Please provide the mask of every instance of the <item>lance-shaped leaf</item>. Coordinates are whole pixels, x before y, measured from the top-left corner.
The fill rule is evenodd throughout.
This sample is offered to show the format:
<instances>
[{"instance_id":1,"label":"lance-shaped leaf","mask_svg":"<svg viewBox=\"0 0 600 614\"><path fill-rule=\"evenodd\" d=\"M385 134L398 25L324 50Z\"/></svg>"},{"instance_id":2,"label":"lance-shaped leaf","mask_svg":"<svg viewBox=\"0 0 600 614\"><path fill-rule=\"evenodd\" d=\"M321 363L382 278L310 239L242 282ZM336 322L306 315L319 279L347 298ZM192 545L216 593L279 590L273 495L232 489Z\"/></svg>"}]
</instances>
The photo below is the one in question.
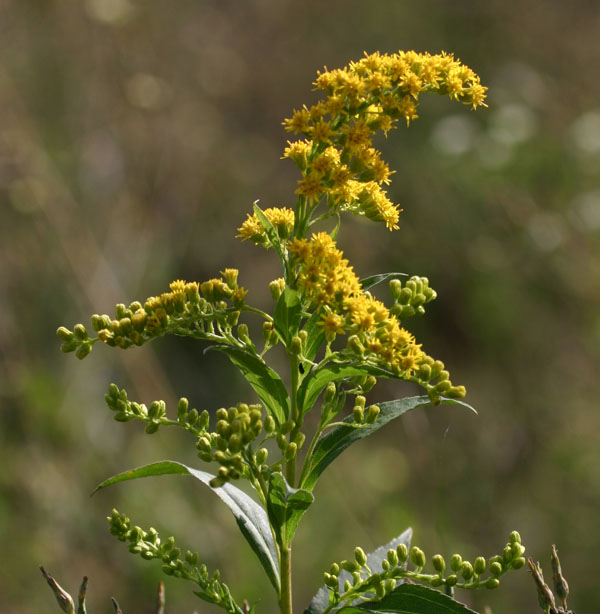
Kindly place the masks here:
<instances>
[{"instance_id":1,"label":"lance-shaped leaf","mask_svg":"<svg viewBox=\"0 0 600 614\"><path fill-rule=\"evenodd\" d=\"M396 272L389 272L391 273L386 273L374 275L360 280L361 288L366 291L378 284L391 279L396 279L400 277L408 277L408 274L404 273Z\"/></svg>"},{"instance_id":2,"label":"lance-shaped leaf","mask_svg":"<svg viewBox=\"0 0 600 614\"><path fill-rule=\"evenodd\" d=\"M351 605L338 610L338 614L363 614L367 613L376 614L392 613L401 614L478 614L461 603L442 593L437 590L421 585L404 583L379 601L367 602L360 605Z\"/></svg>"},{"instance_id":3,"label":"lance-shaped leaf","mask_svg":"<svg viewBox=\"0 0 600 614\"><path fill-rule=\"evenodd\" d=\"M367 555L367 564L369 568L374 573L380 572L382 568L382 561L387 558L387 552L391 549L396 549L399 544L404 544L409 551L412 537L412 528L409 527L401 534L386 544L381 546ZM317 593L313 599L305 614L320 614L329 606L329 600L330 590L324 585ZM341 570L339 576L339 587L340 593L343 593L343 588L344 584L347 580L352 581L352 575L345 570ZM399 584L404 580L398 580Z\"/></svg>"},{"instance_id":4,"label":"lance-shaped leaf","mask_svg":"<svg viewBox=\"0 0 600 614\"><path fill-rule=\"evenodd\" d=\"M274 529L277 541L281 545L286 546L291 542L300 519L314 500L313 494L305 490L291 488L281 473L277 472L271 475L268 492L267 507L269 519Z\"/></svg>"},{"instance_id":5,"label":"lance-shaped leaf","mask_svg":"<svg viewBox=\"0 0 600 614\"><path fill-rule=\"evenodd\" d=\"M266 512L250 497L238 488L229 483L217 488L210 487L210 482L215 476L207 472L197 470L175 461L160 461L121 473L106 480L96 487L93 494L99 490L113 484L129 480L152 476L175 474L191 475L203 483L227 505L233 514L241 531L260 561L276 591L280 592L280 580L278 568L278 554L277 547L274 542Z\"/></svg>"},{"instance_id":6,"label":"lance-shaped leaf","mask_svg":"<svg viewBox=\"0 0 600 614\"><path fill-rule=\"evenodd\" d=\"M288 394L284 384L276 372L269 367L261 358L242 349L224 345L213 345L206 350L217 350L226 354L230 360L241 372L260 398L268 412L279 425L286 421L289 412L289 405Z\"/></svg>"},{"instance_id":7,"label":"lance-shaped leaf","mask_svg":"<svg viewBox=\"0 0 600 614\"><path fill-rule=\"evenodd\" d=\"M273 317L273 323L276 330L286 345L288 345L293 335L297 333L300 323L302 315L302 311L300 299L298 292L288 287L286 287L276 304Z\"/></svg>"},{"instance_id":8,"label":"lance-shaped leaf","mask_svg":"<svg viewBox=\"0 0 600 614\"><path fill-rule=\"evenodd\" d=\"M327 363L313 369L307 374L299 388L298 393L298 405L304 414L311 409L319 396L329 382L351 377L370 375L374 375L380 377L393 378L393 374L377 366L364 364L332 363Z\"/></svg>"},{"instance_id":9,"label":"lance-shaped leaf","mask_svg":"<svg viewBox=\"0 0 600 614\"><path fill-rule=\"evenodd\" d=\"M343 421L345 424L335 427L329 432L320 438L303 471L300 483L300 487L311 491L319 476L331 462L353 443L372 434L396 418L411 410L428 405L432 401L426 396L415 396L387 402L379 403L380 412L375 422L358 428L354 424L353 417L348 417ZM472 407L461 401L441 397L440 403L461 405L475 411Z\"/></svg>"}]
</instances>

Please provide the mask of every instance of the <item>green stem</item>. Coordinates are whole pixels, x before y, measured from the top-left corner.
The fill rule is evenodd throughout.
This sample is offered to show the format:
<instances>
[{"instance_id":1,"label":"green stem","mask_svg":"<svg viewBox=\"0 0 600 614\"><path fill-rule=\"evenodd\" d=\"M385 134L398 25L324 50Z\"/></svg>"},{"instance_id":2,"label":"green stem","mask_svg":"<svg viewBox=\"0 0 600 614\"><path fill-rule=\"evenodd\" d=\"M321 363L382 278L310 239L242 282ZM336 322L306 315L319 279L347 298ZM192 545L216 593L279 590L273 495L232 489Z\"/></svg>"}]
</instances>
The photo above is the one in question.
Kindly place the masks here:
<instances>
[{"instance_id":1,"label":"green stem","mask_svg":"<svg viewBox=\"0 0 600 614\"><path fill-rule=\"evenodd\" d=\"M281 550L280 573L281 579L280 612L282 614L292 614L292 583L291 564L292 560L291 545L282 545Z\"/></svg>"},{"instance_id":2,"label":"green stem","mask_svg":"<svg viewBox=\"0 0 600 614\"><path fill-rule=\"evenodd\" d=\"M290 440L297 434L301 424L301 419L299 415L297 403L297 394L299 383L299 359L297 355L290 355L291 385L290 399L291 399L290 417L293 421L295 426L290 436ZM296 459L295 457L286 463L286 479L289 485L294 487L296 474Z\"/></svg>"}]
</instances>

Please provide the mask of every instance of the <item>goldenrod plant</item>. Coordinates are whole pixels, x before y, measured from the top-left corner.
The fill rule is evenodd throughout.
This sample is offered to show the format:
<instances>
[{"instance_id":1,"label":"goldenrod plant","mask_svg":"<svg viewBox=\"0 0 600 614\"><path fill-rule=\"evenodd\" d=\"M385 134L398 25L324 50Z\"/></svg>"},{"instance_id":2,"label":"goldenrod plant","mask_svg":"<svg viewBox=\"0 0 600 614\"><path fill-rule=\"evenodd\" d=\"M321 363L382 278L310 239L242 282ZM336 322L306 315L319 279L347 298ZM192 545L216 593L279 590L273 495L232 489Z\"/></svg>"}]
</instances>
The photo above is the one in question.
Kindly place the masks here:
<instances>
[{"instance_id":1,"label":"goldenrod plant","mask_svg":"<svg viewBox=\"0 0 600 614\"><path fill-rule=\"evenodd\" d=\"M250 384L249 396L232 407L197 411L182 397L173 413L159 399L148 406L129 399L126 391L111 383L105 399L117 422L139 421L150 435L169 425L183 429L192 435L200 461L219 465L216 474L174 461L161 461L124 472L101 483L98 488L142 477L175 474L192 476L228 506L277 594L280 614L298 612L301 604L293 604L292 544L302 516L314 503L313 489L321 474L348 446L374 433L405 413L429 405L449 404L464 410L465 387L453 384L443 362L430 356L405 326L405 321L425 313L425 306L437 297L427 278L394 272L360 278L335 241L345 214L361 216L396 231L401 211L384 190L393 174L373 144L373 137L416 119L421 94L440 94L474 109L484 104L486 89L476 74L450 54L433 55L411 51L389 55L374 53L337 70L319 72L313 85L325 95L319 103L295 111L282 125L297 139L289 142L283 154L300 169L294 205L261 209L257 204L240 225L237 237L272 251L281 266L281 277L268 283L274 306L270 314L253 306L235 268L225 268L218 277L201 282L172 281L168 291L140 302L116 305L115 315L92 315L91 335L83 324L57 330L64 350L84 359L96 344L128 349L169 334L206 341L208 349L224 353ZM456 553L447 561L437 553L428 561L422 549L411 545L412 530L408 529L369 555L357 546L351 559L333 563L324 574L324 585L303 609L310 614L377 612L466 613L473 611L454 599L455 589L496 589L504 573L525 566L524 547L516 530L499 555L467 561ZM238 602L218 571L210 571L200 562L201 553L180 550L171 536L163 540L153 528L143 529L115 509L109 517L110 532L145 560L157 560L166 575L191 581L197 596L233 614L255 612L256 605ZM422 388L424 394L373 404L366 397L381 378L411 382ZM285 350L287 375L284 379L268 362L271 349L279 344ZM247 318L258 318L262 324L262 339L251 339ZM234 484L247 480L257 495L253 499ZM305 418L309 411L319 413L315 428L307 428ZM385 302L374 294L375 287L389 286Z\"/></svg>"}]
</instances>

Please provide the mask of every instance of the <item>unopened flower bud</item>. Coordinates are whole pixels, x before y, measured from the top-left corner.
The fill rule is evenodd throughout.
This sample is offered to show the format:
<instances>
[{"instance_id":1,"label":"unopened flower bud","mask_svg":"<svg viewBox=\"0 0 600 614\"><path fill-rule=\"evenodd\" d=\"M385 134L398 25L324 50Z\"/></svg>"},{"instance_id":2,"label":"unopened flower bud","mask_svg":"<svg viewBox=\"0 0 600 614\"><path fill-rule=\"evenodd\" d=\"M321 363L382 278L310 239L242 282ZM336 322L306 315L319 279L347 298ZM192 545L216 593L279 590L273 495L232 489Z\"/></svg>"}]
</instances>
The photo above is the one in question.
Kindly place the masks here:
<instances>
[{"instance_id":1,"label":"unopened flower bud","mask_svg":"<svg viewBox=\"0 0 600 614\"><path fill-rule=\"evenodd\" d=\"M85 343L87 344L83 344L78 347L75 353L76 357L81 360L83 359L91 353L92 347L89 343Z\"/></svg>"},{"instance_id":2,"label":"unopened flower bud","mask_svg":"<svg viewBox=\"0 0 600 614\"><path fill-rule=\"evenodd\" d=\"M485 587L489 589L493 589L498 587L500 583L499 579L495 577L492 577L487 579L485 583Z\"/></svg>"},{"instance_id":3,"label":"unopened flower bud","mask_svg":"<svg viewBox=\"0 0 600 614\"><path fill-rule=\"evenodd\" d=\"M436 554L432 559L432 564L436 572L440 573L438 574L442 574L445 570L446 564L444 559L442 555L438 554Z\"/></svg>"},{"instance_id":4,"label":"unopened flower bud","mask_svg":"<svg viewBox=\"0 0 600 614\"><path fill-rule=\"evenodd\" d=\"M280 433L285 435L291 432L295 425L295 424L293 420L288 420L282 424L279 430Z\"/></svg>"},{"instance_id":5,"label":"unopened flower bud","mask_svg":"<svg viewBox=\"0 0 600 614\"><path fill-rule=\"evenodd\" d=\"M85 340L88 339L88 334L84 325L80 323L74 326L73 332L75 336L76 337L81 340Z\"/></svg>"},{"instance_id":6,"label":"unopened flower bud","mask_svg":"<svg viewBox=\"0 0 600 614\"><path fill-rule=\"evenodd\" d=\"M66 328L66 327L62 326L57 329L56 333L59 338L64 341L70 341L74 338L74 333L70 331Z\"/></svg>"},{"instance_id":7,"label":"unopened flower bud","mask_svg":"<svg viewBox=\"0 0 600 614\"><path fill-rule=\"evenodd\" d=\"M298 336L293 336L290 342L289 349L289 354L297 356L302 353L302 346L303 346L301 338Z\"/></svg>"},{"instance_id":8,"label":"unopened flower bud","mask_svg":"<svg viewBox=\"0 0 600 614\"><path fill-rule=\"evenodd\" d=\"M390 294L394 300L399 300L402 288L402 282L398 279L392 279L389 283Z\"/></svg>"},{"instance_id":9,"label":"unopened flower bud","mask_svg":"<svg viewBox=\"0 0 600 614\"><path fill-rule=\"evenodd\" d=\"M297 446L298 449L301 449L305 441L306 437L304 433L300 432L298 432L294 438L293 441Z\"/></svg>"},{"instance_id":10,"label":"unopened flower bud","mask_svg":"<svg viewBox=\"0 0 600 614\"><path fill-rule=\"evenodd\" d=\"M348 580L347 579L344 583L344 592L349 592L347 591L351 590L352 586L351 582Z\"/></svg>"},{"instance_id":11,"label":"unopened flower bud","mask_svg":"<svg viewBox=\"0 0 600 614\"><path fill-rule=\"evenodd\" d=\"M517 570L521 568L525 565L526 561L524 557L518 557L512 561L512 569Z\"/></svg>"},{"instance_id":12,"label":"unopened flower bud","mask_svg":"<svg viewBox=\"0 0 600 614\"><path fill-rule=\"evenodd\" d=\"M351 573L358 572L359 568L358 564L354 561L353 561L344 560L340 562L340 566L342 569Z\"/></svg>"},{"instance_id":13,"label":"unopened flower bud","mask_svg":"<svg viewBox=\"0 0 600 614\"><path fill-rule=\"evenodd\" d=\"M474 572L475 574L480 575L484 573L486 569L486 560L485 558L480 556L476 558L473 564Z\"/></svg>"},{"instance_id":14,"label":"unopened flower bud","mask_svg":"<svg viewBox=\"0 0 600 614\"><path fill-rule=\"evenodd\" d=\"M408 558L408 551L407 547L404 543L400 543L396 548L396 552L401 563L404 564Z\"/></svg>"},{"instance_id":15,"label":"unopened flower bud","mask_svg":"<svg viewBox=\"0 0 600 614\"><path fill-rule=\"evenodd\" d=\"M364 408L366 403L366 399L364 396L360 395L357 395L355 401L355 406L359 406L362 408Z\"/></svg>"},{"instance_id":16,"label":"unopened flower bud","mask_svg":"<svg viewBox=\"0 0 600 614\"><path fill-rule=\"evenodd\" d=\"M271 416L267 416L265 420L265 422L264 429L267 434L270 434L274 432L276 426L274 418Z\"/></svg>"},{"instance_id":17,"label":"unopened flower bud","mask_svg":"<svg viewBox=\"0 0 600 614\"><path fill-rule=\"evenodd\" d=\"M331 382L329 382L325 389L323 397L323 399L325 403L329 403L335 398L336 392L337 391L335 383Z\"/></svg>"},{"instance_id":18,"label":"unopened flower bud","mask_svg":"<svg viewBox=\"0 0 600 614\"><path fill-rule=\"evenodd\" d=\"M270 282L269 287L273 300L276 301L280 298L285 288L285 280L281 277Z\"/></svg>"},{"instance_id":19,"label":"unopened flower bud","mask_svg":"<svg viewBox=\"0 0 600 614\"><path fill-rule=\"evenodd\" d=\"M377 382L377 380L375 376L369 375L364 382L361 387L364 393L365 392L366 393L373 389Z\"/></svg>"},{"instance_id":20,"label":"unopened flower bud","mask_svg":"<svg viewBox=\"0 0 600 614\"><path fill-rule=\"evenodd\" d=\"M347 345L350 350L358 356L363 356L365 349L363 345L357 335L351 335L348 339Z\"/></svg>"},{"instance_id":21,"label":"unopened flower bud","mask_svg":"<svg viewBox=\"0 0 600 614\"><path fill-rule=\"evenodd\" d=\"M262 335L264 340L268 343L271 337L271 335L274 329L273 323L268 321L264 321L262 327Z\"/></svg>"},{"instance_id":22,"label":"unopened flower bud","mask_svg":"<svg viewBox=\"0 0 600 614\"><path fill-rule=\"evenodd\" d=\"M511 532L509 537L509 541L511 544L516 543L521 544L521 537L518 531L515 530Z\"/></svg>"},{"instance_id":23,"label":"unopened flower bud","mask_svg":"<svg viewBox=\"0 0 600 614\"><path fill-rule=\"evenodd\" d=\"M425 566L426 562L426 558L424 553L419 547L413 546L410 551L410 556L411 560L416 567L421 568Z\"/></svg>"},{"instance_id":24,"label":"unopened flower bud","mask_svg":"<svg viewBox=\"0 0 600 614\"><path fill-rule=\"evenodd\" d=\"M199 416L198 425L198 427L202 429L206 429L208 427L210 418L209 412L206 410L202 410L202 411Z\"/></svg>"},{"instance_id":25,"label":"unopened flower bud","mask_svg":"<svg viewBox=\"0 0 600 614\"><path fill-rule=\"evenodd\" d=\"M503 569L502 564L496 561L490 563L489 568L490 573L495 577L499 577L502 573Z\"/></svg>"},{"instance_id":26,"label":"unopened flower bud","mask_svg":"<svg viewBox=\"0 0 600 614\"><path fill-rule=\"evenodd\" d=\"M462 577L466 580L468 580L472 578L474 572L472 564L468 561L463 561L463 562L461 566L461 573Z\"/></svg>"},{"instance_id":27,"label":"unopened flower bud","mask_svg":"<svg viewBox=\"0 0 600 614\"><path fill-rule=\"evenodd\" d=\"M285 457L286 461L290 461L290 460L294 459L297 453L297 446L295 442L291 442L287 447L286 451L285 452Z\"/></svg>"},{"instance_id":28,"label":"unopened flower bud","mask_svg":"<svg viewBox=\"0 0 600 614\"><path fill-rule=\"evenodd\" d=\"M354 553L355 559L358 565L362 566L366 565L367 561L367 558L365 553L362 548L358 547L356 547L354 551Z\"/></svg>"},{"instance_id":29,"label":"unopened flower bud","mask_svg":"<svg viewBox=\"0 0 600 614\"><path fill-rule=\"evenodd\" d=\"M331 567L330 568L330 574L335 576L339 576L340 568L340 566L336 563L332 563Z\"/></svg>"},{"instance_id":30,"label":"unopened flower bud","mask_svg":"<svg viewBox=\"0 0 600 614\"><path fill-rule=\"evenodd\" d=\"M258 465L262 465L262 464L266 463L268 456L268 452L267 448L262 448L257 451L255 458Z\"/></svg>"},{"instance_id":31,"label":"unopened flower bud","mask_svg":"<svg viewBox=\"0 0 600 614\"><path fill-rule=\"evenodd\" d=\"M387 553L387 559L392 567L394 567L398 566L399 560L399 558L396 550L394 549L389 549Z\"/></svg>"},{"instance_id":32,"label":"unopened flower bud","mask_svg":"<svg viewBox=\"0 0 600 614\"><path fill-rule=\"evenodd\" d=\"M373 424L376 420L380 412L380 410L379 406L375 405L371 405L368 410L367 413L365 420L367 424Z\"/></svg>"},{"instance_id":33,"label":"unopened flower bud","mask_svg":"<svg viewBox=\"0 0 600 614\"><path fill-rule=\"evenodd\" d=\"M362 423L364 419L364 409L358 405L353 407L353 418L355 423L358 424L362 424Z\"/></svg>"},{"instance_id":34,"label":"unopened flower bud","mask_svg":"<svg viewBox=\"0 0 600 614\"><path fill-rule=\"evenodd\" d=\"M445 580L447 586L452 587L456 585L458 581L457 575L453 574L448 576L447 576Z\"/></svg>"},{"instance_id":35,"label":"unopened flower bud","mask_svg":"<svg viewBox=\"0 0 600 614\"><path fill-rule=\"evenodd\" d=\"M177 410L178 419L181 423L183 421L186 414L188 410L189 404L188 400L186 398L182 397L183 398L180 398L178 403Z\"/></svg>"}]
</instances>

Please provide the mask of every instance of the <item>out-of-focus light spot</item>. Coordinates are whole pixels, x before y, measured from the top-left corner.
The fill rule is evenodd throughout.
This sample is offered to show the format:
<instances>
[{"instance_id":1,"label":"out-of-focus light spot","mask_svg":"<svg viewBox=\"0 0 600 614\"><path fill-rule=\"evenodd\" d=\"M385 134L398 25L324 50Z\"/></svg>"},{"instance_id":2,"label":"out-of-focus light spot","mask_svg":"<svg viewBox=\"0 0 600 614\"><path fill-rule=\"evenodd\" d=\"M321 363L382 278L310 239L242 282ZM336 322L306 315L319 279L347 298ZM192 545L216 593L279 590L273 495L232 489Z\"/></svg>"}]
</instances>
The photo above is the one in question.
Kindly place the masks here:
<instances>
[{"instance_id":1,"label":"out-of-focus light spot","mask_svg":"<svg viewBox=\"0 0 600 614\"><path fill-rule=\"evenodd\" d=\"M600 153L600 111L591 111L582 115L573 122L570 129L570 133L574 143L582 152L592 154Z\"/></svg>"},{"instance_id":2,"label":"out-of-focus light spot","mask_svg":"<svg viewBox=\"0 0 600 614\"><path fill-rule=\"evenodd\" d=\"M500 242L493 238L484 236L480 236L474 240L472 244L468 247L468 253L469 259L473 267L483 272L500 269L505 267L507 263L507 256L506 249Z\"/></svg>"},{"instance_id":3,"label":"out-of-focus light spot","mask_svg":"<svg viewBox=\"0 0 600 614\"><path fill-rule=\"evenodd\" d=\"M523 104L517 103L504 105L493 114L490 123L489 130L489 134L492 139L507 146L515 146L527 140L532 137L536 130L537 122L535 115L529 107Z\"/></svg>"},{"instance_id":4,"label":"out-of-focus light spot","mask_svg":"<svg viewBox=\"0 0 600 614\"><path fill-rule=\"evenodd\" d=\"M583 231L596 230L600 228L600 189L578 194L570 204L569 213L569 218L577 228Z\"/></svg>"},{"instance_id":5,"label":"out-of-focus light spot","mask_svg":"<svg viewBox=\"0 0 600 614\"><path fill-rule=\"evenodd\" d=\"M244 59L235 51L229 47L217 46L211 46L202 51L202 65L199 72L199 81L204 90L209 94L215 96L226 96L236 94L243 84L244 78L247 73Z\"/></svg>"},{"instance_id":6,"label":"out-of-focus light spot","mask_svg":"<svg viewBox=\"0 0 600 614\"><path fill-rule=\"evenodd\" d=\"M44 207L47 196L47 191L43 183L33 177L18 178L10 184L9 191L9 195L10 201L14 209L19 212L25 214L33 213Z\"/></svg>"},{"instance_id":7,"label":"out-of-focus light spot","mask_svg":"<svg viewBox=\"0 0 600 614\"><path fill-rule=\"evenodd\" d=\"M446 117L435 124L431 136L431 140L433 145L439 152L447 155L456 156L463 154L473 148L477 134L477 127L474 120L463 115L455 115Z\"/></svg>"},{"instance_id":8,"label":"out-of-focus light spot","mask_svg":"<svg viewBox=\"0 0 600 614\"><path fill-rule=\"evenodd\" d=\"M492 169L501 167L507 163L511 158L514 150L507 145L494 140L488 137L485 137L480 139L477 145L477 158L481 166Z\"/></svg>"},{"instance_id":9,"label":"out-of-focus light spot","mask_svg":"<svg viewBox=\"0 0 600 614\"><path fill-rule=\"evenodd\" d=\"M87 191L96 195L119 190L122 182L124 165L122 152L120 147L106 131L97 131L85 137L82 144L82 161L80 178Z\"/></svg>"},{"instance_id":10,"label":"out-of-focus light spot","mask_svg":"<svg viewBox=\"0 0 600 614\"><path fill-rule=\"evenodd\" d=\"M567 232L563 218L555 213L545 212L541 212L534 215L529 221L527 225L528 232L537 248L541 251L553 251L565 242L567 238Z\"/></svg>"},{"instance_id":11,"label":"out-of-focus light spot","mask_svg":"<svg viewBox=\"0 0 600 614\"><path fill-rule=\"evenodd\" d=\"M145 73L137 73L128 79L125 84L125 92L127 99L131 105L144 110L154 111L159 110L167 104L170 92L169 87L165 81L153 75Z\"/></svg>"},{"instance_id":12,"label":"out-of-focus light spot","mask_svg":"<svg viewBox=\"0 0 600 614\"><path fill-rule=\"evenodd\" d=\"M122 25L131 19L135 11L134 7L129 0L86 0L86 6L87 12L90 18L102 23L109 25L117 26Z\"/></svg>"},{"instance_id":13,"label":"out-of-focus light spot","mask_svg":"<svg viewBox=\"0 0 600 614\"><path fill-rule=\"evenodd\" d=\"M547 88L542 78L537 71L527 64L515 62L504 66L491 78L489 93L492 104L505 105L520 100L531 106L536 107L542 105L547 99Z\"/></svg>"}]
</instances>

